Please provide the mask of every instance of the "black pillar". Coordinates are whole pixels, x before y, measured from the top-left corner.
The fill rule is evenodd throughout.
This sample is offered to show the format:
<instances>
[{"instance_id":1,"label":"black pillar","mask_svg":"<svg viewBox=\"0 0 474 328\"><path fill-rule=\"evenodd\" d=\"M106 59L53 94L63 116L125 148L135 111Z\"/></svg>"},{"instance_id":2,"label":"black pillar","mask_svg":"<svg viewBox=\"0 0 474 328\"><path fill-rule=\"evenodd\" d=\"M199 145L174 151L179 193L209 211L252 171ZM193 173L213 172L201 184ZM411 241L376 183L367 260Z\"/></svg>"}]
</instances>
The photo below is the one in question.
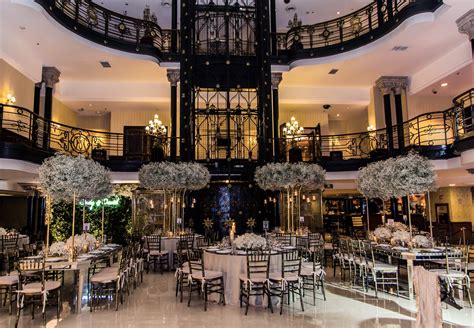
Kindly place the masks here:
<instances>
[{"instance_id":1,"label":"black pillar","mask_svg":"<svg viewBox=\"0 0 474 328\"><path fill-rule=\"evenodd\" d=\"M45 122L43 129L43 149L48 149L49 147L50 131L50 122L52 115L52 102L53 88L48 86L47 85L45 90L44 111L44 116Z\"/></svg>"},{"instance_id":2,"label":"black pillar","mask_svg":"<svg viewBox=\"0 0 474 328\"><path fill-rule=\"evenodd\" d=\"M376 0L377 2L377 13L378 21L379 25L382 25L384 22L384 15L382 11L382 8L384 4L384 0Z\"/></svg>"},{"instance_id":3,"label":"black pillar","mask_svg":"<svg viewBox=\"0 0 474 328\"><path fill-rule=\"evenodd\" d=\"M172 84L171 87L171 107L170 111L171 121L171 136L170 153L170 157L171 161L176 161L177 147L177 138L176 140L177 135L176 131L177 125L177 86Z\"/></svg>"},{"instance_id":4,"label":"black pillar","mask_svg":"<svg viewBox=\"0 0 474 328\"><path fill-rule=\"evenodd\" d=\"M171 52L176 54L177 50L177 45L178 41L177 36L177 17L178 17L177 13L177 9L178 3L177 5L177 0L172 0L172 9L171 26L172 30L171 35Z\"/></svg>"},{"instance_id":5,"label":"black pillar","mask_svg":"<svg viewBox=\"0 0 474 328\"><path fill-rule=\"evenodd\" d=\"M384 112L385 116L386 132L387 144L387 148L390 154L393 154L393 130L392 126L391 105L390 92L386 94L385 93L383 97L384 103Z\"/></svg>"},{"instance_id":6,"label":"black pillar","mask_svg":"<svg viewBox=\"0 0 474 328\"><path fill-rule=\"evenodd\" d=\"M40 99L42 83L36 83L35 86L34 95L33 112L34 114L32 119L31 136L31 140L33 145L35 146L37 141L38 135L38 123L37 118L39 117L40 113Z\"/></svg>"},{"instance_id":7,"label":"black pillar","mask_svg":"<svg viewBox=\"0 0 474 328\"><path fill-rule=\"evenodd\" d=\"M279 93L278 88L274 88L273 91L273 126L274 158L277 163L279 160L280 151L279 146Z\"/></svg>"},{"instance_id":8,"label":"black pillar","mask_svg":"<svg viewBox=\"0 0 474 328\"><path fill-rule=\"evenodd\" d=\"M272 55L276 56L277 52L277 37L276 16L276 7L275 0L270 0L270 8L271 28L271 45Z\"/></svg>"},{"instance_id":9,"label":"black pillar","mask_svg":"<svg viewBox=\"0 0 474 328\"><path fill-rule=\"evenodd\" d=\"M400 152L404 152L404 134L403 117L402 102L402 98L400 93L396 94L395 95L395 102L396 118L397 124L398 144L398 148Z\"/></svg>"}]
</instances>

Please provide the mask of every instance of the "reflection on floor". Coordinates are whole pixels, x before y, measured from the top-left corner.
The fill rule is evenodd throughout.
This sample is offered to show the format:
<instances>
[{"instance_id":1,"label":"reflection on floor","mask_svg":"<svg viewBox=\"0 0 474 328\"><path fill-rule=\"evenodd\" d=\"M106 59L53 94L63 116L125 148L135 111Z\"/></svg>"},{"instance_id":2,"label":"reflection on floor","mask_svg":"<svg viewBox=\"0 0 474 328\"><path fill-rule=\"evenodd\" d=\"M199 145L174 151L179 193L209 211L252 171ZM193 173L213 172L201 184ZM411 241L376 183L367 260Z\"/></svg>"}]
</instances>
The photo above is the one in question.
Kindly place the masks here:
<instances>
[{"instance_id":1,"label":"reflection on floor","mask_svg":"<svg viewBox=\"0 0 474 328\"><path fill-rule=\"evenodd\" d=\"M312 306L312 299L308 295L305 306L305 311L301 312L297 301L295 306L285 306L282 317L277 313L271 314L269 310L259 307L251 307L247 316L244 315L244 310L237 306L224 306L211 303L205 313L201 301L196 298L189 309L186 302L180 303L174 296L174 275L170 273L163 274L151 273L144 277L144 283L129 296L117 312L110 308L104 308L92 313L85 307L80 315L72 313L68 298L64 299L63 310L60 321L56 320L54 309L49 308L47 318L47 327L98 327L102 328L135 327L190 327L194 328L205 327L213 328L236 327L268 327L271 322L271 327L415 327L415 302L386 295L377 299L371 296L352 289L333 277L327 277L328 283L326 287L327 301L323 301L321 296L316 302L316 306ZM468 327L474 325L474 311L468 307L460 311L451 309L443 310L443 318L449 322L444 327ZM21 317L19 327L40 327L42 323L40 315L31 320L30 311L26 310ZM15 316L9 316L6 307L0 307L0 327L14 327Z\"/></svg>"}]
</instances>

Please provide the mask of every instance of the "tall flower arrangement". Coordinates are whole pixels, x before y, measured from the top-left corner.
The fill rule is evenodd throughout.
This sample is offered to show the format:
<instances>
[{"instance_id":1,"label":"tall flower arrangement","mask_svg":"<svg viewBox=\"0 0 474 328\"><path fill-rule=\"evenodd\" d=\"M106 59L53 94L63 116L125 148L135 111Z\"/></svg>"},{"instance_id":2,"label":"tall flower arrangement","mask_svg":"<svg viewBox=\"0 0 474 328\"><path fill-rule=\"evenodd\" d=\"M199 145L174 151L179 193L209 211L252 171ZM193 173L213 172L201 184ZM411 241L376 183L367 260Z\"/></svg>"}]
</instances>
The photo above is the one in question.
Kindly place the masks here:
<instances>
[{"instance_id":1,"label":"tall flower arrangement","mask_svg":"<svg viewBox=\"0 0 474 328\"><path fill-rule=\"evenodd\" d=\"M300 207L300 193L302 189L311 189L309 190L323 189L325 181L325 170L317 164L297 163L270 163L256 169L255 180L258 186L265 190L278 190L282 191L281 196L281 203L284 204L283 199L285 192L286 196L286 229L290 231L295 231L294 212L294 207L296 206L298 213L298 223L299 225ZM296 202L293 202L293 194L297 195Z\"/></svg>"},{"instance_id":2,"label":"tall flower arrangement","mask_svg":"<svg viewBox=\"0 0 474 328\"><path fill-rule=\"evenodd\" d=\"M153 162L142 166L139 172L139 180L142 187L149 190L165 190L165 203L170 203L170 212L169 216L171 220L168 227L174 233L176 229L176 220L179 215L184 216L185 196L186 192L190 190L200 190L209 184L210 180L210 173L206 167L197 163L187 163ZM163 228L166 229L166 222Z\"/></svg>"},{"instance_id":3,"label":"tall flower arrangement","mask_svg":"<svg viewBox=\"0 0 474 328\"><path fill-rule=\"evenodd\" d=\"M43 161L39 169L39 178L40 184L46 195L56 202L61 201L73 203L72 245L71 249L72 253L72 258L74 258L74 243L75 209L76 199L97 199L106 197L112 191L111 177L109 171L99 164L91 159L87 159L81 155L74 157L59 153Z\"/></svg>"}]
</instances>

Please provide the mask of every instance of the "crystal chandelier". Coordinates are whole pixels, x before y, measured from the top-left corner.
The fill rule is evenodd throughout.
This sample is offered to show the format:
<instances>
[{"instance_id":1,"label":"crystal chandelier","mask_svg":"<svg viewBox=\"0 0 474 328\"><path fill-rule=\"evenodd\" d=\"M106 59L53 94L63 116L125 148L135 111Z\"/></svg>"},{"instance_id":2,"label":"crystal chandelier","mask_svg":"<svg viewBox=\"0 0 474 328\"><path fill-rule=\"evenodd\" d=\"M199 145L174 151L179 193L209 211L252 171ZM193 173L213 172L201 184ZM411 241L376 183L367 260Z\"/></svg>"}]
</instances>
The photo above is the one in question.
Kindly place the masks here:
<instances>
[{"instance_id":1,"label":"crystal chandelier","mask_svg":"<svg viewBox=\"0 0 474 328\"><path fill-rule=\"evenodd\" d=\"M297 141L297 137L303 133L304 129L303 127L300 127L298 121L294 118L296 117L291 117L290 122L287 122L284 128L283 129L283 133L286 138L291 139L296 139Z\"/></svg>"},{"instance_id":2,"label":"crystal chandelier","mask_svg":"<svg viewBox=\"0 0 474 328\"><path fill-rule=\"evenodd\" d=\"M147 134L150 135L157 137L165 137L167 134L167 130L160 119L159 118L158 114L154 114L154 119L149 121L149 125L145 128Z\"/></svg>"}]
</instances>

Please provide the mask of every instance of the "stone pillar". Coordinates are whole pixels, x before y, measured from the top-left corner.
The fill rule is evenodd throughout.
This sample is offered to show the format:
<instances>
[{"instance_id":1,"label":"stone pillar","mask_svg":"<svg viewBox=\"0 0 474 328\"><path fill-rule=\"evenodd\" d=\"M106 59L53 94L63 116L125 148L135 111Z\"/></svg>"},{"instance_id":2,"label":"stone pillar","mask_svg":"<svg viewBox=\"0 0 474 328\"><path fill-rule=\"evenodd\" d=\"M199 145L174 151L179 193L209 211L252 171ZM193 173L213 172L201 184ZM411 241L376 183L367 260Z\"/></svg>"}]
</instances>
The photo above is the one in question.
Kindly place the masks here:
<instances>
[{"instance_id":1,"label":"stone pillar","mask_svg":"<svg viewBox=\"0 0 474 328\"><path fill-rule=\"evenodd\" d=\"M273 100L272 98L273 116L273 124L274 158L277 163L278 162L280 153L279 144L280 146L279 139L279 92L278 88L282 80L282 73L272 73L271 76L272 90L272 94Z\"/></svg>"},{"instance_id":2,"label":"stone pillar","mask_svg":"<svg viewBox=\"0 0 474 328\"><path fill-rule=\"evenodd\" d=\"M463 34L467 34L471 43L472 54L474 57L474 9L472 9L458 19L457 18L456 23L458 27L459 32Z\"/></svg>"},{"instance_id":3,"label":"stone pillar","mask_svg":"<svg viewBox=\"0 0 474 328\"><path fill-rule=\"evenodd\" d=\"M404 111L402 99L402 94L406 92L408 81L408 77L398 76L382 76L376 82L376 86L381 92L383 96L384 112L386 129L387 147L390 155L394 155L393 119L392 118L392 95L394 96L395 114L397 130L397 137L398 151L402 151L404 148L404 129L403 125L404 119Z\"/></svg>"},{"instance_id":4,"label":"stone pillar","mask_svg":"<svg viewBox=\"0 0 474 328\"><path fill-rule=\"evenodd\" d=\"M55 67L43 67L42 76L42 82L44 82L46 87L45 91L44 114L45 123L43 133L43 148L45 149L49 148L50 132L51 128L50 125L50 121L52 117L52 109L53 95L53 91L55 84L59 82L60 71Z\"/></svg>"},{"instance_id":5,"label":"stone pillar","mask_svg":"<svg viewBox=\"0 0 474 328\"><path fill-rule=\"evenodd\" d=\"M171 137L170 144L170 161L176 161L177 147L177 86L180 79L180 69L167 69L167 75L168 81L170 82L171 96L170 113L171 125L170 129L171 131L170 139Z\"/></svg>"}]
</instances>

